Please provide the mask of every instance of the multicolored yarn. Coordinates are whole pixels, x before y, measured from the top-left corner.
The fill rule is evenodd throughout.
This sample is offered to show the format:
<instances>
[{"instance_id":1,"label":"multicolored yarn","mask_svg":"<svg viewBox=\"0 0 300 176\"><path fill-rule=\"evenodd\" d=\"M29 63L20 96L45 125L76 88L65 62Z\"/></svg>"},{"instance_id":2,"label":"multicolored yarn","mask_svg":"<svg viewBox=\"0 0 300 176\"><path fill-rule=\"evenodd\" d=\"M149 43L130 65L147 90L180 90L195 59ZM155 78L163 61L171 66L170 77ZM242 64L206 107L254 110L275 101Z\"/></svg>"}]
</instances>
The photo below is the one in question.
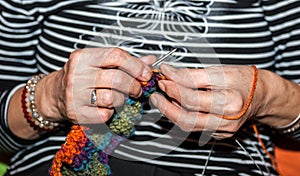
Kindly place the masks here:
<instances>
[{"instance_id":1,"label":"multicolored yarn","mask_svg":"<svg viewBox=\"0 0 300 176\"><path fill-rule=\"evenodd\" d=\"M109 126L110 131L103 134L96 132L90 128L85 126L74 125L67 136L65 144L63 144L61 148L56 154L52 163L52 166L49 172L50 176L73 176L90 175L109 176L112 174L108 163L108 157L118 145L121 141L125 140L134 134L135 129L134 125L136 121L141 119L143 112L143 106L149 96L156 91L158 81L166 78L158 69L154 69L152 78L147 82L141 82L142 90L142 96L138 99L127 97L121 111L114 114Z\"/></svg>"}]
</instances>

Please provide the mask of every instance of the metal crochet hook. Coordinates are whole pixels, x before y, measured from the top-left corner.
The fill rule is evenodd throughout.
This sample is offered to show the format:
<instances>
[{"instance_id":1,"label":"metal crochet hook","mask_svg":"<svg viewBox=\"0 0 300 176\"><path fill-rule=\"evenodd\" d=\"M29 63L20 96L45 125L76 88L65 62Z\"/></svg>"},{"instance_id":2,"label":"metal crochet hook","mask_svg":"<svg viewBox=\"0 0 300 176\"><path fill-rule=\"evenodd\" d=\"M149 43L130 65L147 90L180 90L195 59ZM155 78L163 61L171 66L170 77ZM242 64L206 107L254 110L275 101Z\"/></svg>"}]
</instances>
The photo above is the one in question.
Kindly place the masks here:
<instances>
[{"instance_id":1,"label":"metal crochet hook","mask_svg":"<svg viewBox=\"0 0 300 176\"><path fill-rule=\"evenodd\" d=\"M152 67L158 66L160 63L171 55L178 49L177 48L173 49L173 50L169 52L165 55L160 58L155 62L152 64Z\"/></svg>"}]
</instances>

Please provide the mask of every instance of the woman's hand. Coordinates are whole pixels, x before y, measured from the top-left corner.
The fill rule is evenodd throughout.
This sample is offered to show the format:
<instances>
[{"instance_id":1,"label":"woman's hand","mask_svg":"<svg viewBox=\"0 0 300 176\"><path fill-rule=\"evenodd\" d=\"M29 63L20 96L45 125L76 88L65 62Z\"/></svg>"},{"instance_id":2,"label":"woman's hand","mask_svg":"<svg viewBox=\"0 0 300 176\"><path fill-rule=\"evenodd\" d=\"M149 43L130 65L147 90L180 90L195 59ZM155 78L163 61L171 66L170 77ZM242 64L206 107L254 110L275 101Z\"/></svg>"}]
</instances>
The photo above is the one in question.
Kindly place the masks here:
<instances>
[{"instance_id":1,"label":"woman's hand","mask_svg":"<svg viewBox=\"0 0 300 176\"><path fill-rule=\"evenodd\" d=\"M298 114L298 109L299 100L295 100L295 91L298 91L297 97L299 98L299 87L295 84L285 80L278 76L268 71L263 70L259 70L257 84L252 101L244 115L240 118L236 120L228 120L220 117L225 116L236 117L245 107L249 98L253 84L254 78L254 69L247 66L236 66L210 67L203 69L176 69L166 65L161 65L161 72L169 79L159 81L159 86L171 99L167 99L160 94L152 94L151 99L155 106L157 106L162 113L185 131L200 131L204 130L215 131L223 131L220 133L217 132L213 134L218 138L230 137L238 130L247 119L254 117L264 123L274 126L278 126L287 124L293 120ZM284 87L291 87L290 92L283 93ZM286 106L287 109L279 111L278 109ZM286 105L287 99L289 99L289 106ZM279 94L281 98L276 98Z\"/></svg>"},{"instance_id":2,"label":"woman's hand","mask_svg":"<svg viewBox=\"0 0 300 176\"><path fill-rule=\"evenodd\" d=\"M111 117L114 111L113 107L117 107L122 105L124 101L124 97L127 95L138 98L141 94L141 87L139 81L146 81L150 79L152 73L150 68L146 64L155 61L155 57L148 56L138 59L118 48L93 48L74 51L70 56L69 60L65 65L63 69L49 75L40 81L43 87L36 91L39 96L39 105L38 110L43 113L42 115L48 119L54 121L61 120L64 118L76 123L104 123ZM91 94L93 90L96 90L97 100L93 105L91 101ZM60 119L54 119L58 117Z\"/></svg>"}]
</instances>

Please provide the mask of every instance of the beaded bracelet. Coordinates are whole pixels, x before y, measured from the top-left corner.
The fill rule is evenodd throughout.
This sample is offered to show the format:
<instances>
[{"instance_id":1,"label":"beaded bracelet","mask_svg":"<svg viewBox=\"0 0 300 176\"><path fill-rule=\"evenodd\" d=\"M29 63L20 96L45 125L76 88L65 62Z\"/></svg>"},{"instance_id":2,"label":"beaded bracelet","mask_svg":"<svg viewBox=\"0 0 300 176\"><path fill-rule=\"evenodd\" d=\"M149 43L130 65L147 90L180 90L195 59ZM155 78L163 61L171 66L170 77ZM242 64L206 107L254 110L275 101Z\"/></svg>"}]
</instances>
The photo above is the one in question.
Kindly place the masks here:
<instances>
[{"instance_id":1,"label":"beaded bracelet","mask_svg":"<svg viewBox=\"0 0 300 176\"><path fill-rule=\"evenodd\" d=\"M275 128L285 134L287 133L291 133L295 131L300 128L300 115L299 113L298 117L293 120L290 124L283 126L279 127L275 127Z\"/></svg>"},{"instance_id":2,"label":"beaded bracelet","mask_svg":"<svg viewBox=\"0 0 300 176\"><path fill-rule=\"evenodd\" d=\"M45 76L44 74L40 74L34 76L29 80L23 90L21 102L22 104L22 109L25 117L30 125L30 126L34 128L34 130L47 131L51 131L58 127L60 123L53 122L46 120L38 113L35 102L35 89L38 82L39 81Z\"/></svg>"}]
</instances>

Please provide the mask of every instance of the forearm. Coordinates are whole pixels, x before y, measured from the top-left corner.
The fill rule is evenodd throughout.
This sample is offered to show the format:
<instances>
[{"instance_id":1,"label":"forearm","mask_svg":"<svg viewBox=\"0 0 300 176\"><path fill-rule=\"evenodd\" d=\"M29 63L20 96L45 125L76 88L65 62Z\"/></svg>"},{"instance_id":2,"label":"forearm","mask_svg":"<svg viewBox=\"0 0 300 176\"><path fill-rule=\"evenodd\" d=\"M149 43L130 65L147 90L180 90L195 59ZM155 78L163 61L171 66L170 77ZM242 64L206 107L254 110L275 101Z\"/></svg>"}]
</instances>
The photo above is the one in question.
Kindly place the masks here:
<instances>
[{"instance_id":1,"label":"forearm","mask_svg":"<svg viewBox=\"0 0 300 176\"><path fill-rule=\"evenodd\" d=\"M260 122L264 123L273 127L280 127L289 124L299 115L300 111L300 86L297 84L290 81L286 80L279 76L269 71L263 70L259 71L258 89L262 93L258 93L260 97L258 102L262 102L262 104L258 110L257 114L257 118Z\"/></svg>"},{"instance_id":2,"label":"forearm","mask_svg":"<svg viewBox=\"0 0 300 176\"><path fill-rule=\"evenodd\" d=\"M17 91L19 89L24 86L24 84L20 84L16 83L17 84L2 87L2 90L0 96L0 140L1 138L0 147L0 152L7 153L14 153L24 147L24 145L28 144L29 140L23 140L12 133L13 132L9 129L8 120L8 113L9 103L12 98ZM21 96L20 99L18 100L21 100ZM6 84L1 84L4 85Z\"/></svg>"},{"instance_id":3,"label":"forearm","mask_svg":"<svg viewBox=\"0 0 300 176\"><path fill-rule=\"evenodd\" d=\"M9 104L7 115L7 120L8 126L12 133L16 135L18 137L25 139L34 139L39 137L39 136L38 132L31 127L24 116L22 109L21 99L23 90L23 88L19 88L12 97Z\"/></svg>"}]
</instances>

